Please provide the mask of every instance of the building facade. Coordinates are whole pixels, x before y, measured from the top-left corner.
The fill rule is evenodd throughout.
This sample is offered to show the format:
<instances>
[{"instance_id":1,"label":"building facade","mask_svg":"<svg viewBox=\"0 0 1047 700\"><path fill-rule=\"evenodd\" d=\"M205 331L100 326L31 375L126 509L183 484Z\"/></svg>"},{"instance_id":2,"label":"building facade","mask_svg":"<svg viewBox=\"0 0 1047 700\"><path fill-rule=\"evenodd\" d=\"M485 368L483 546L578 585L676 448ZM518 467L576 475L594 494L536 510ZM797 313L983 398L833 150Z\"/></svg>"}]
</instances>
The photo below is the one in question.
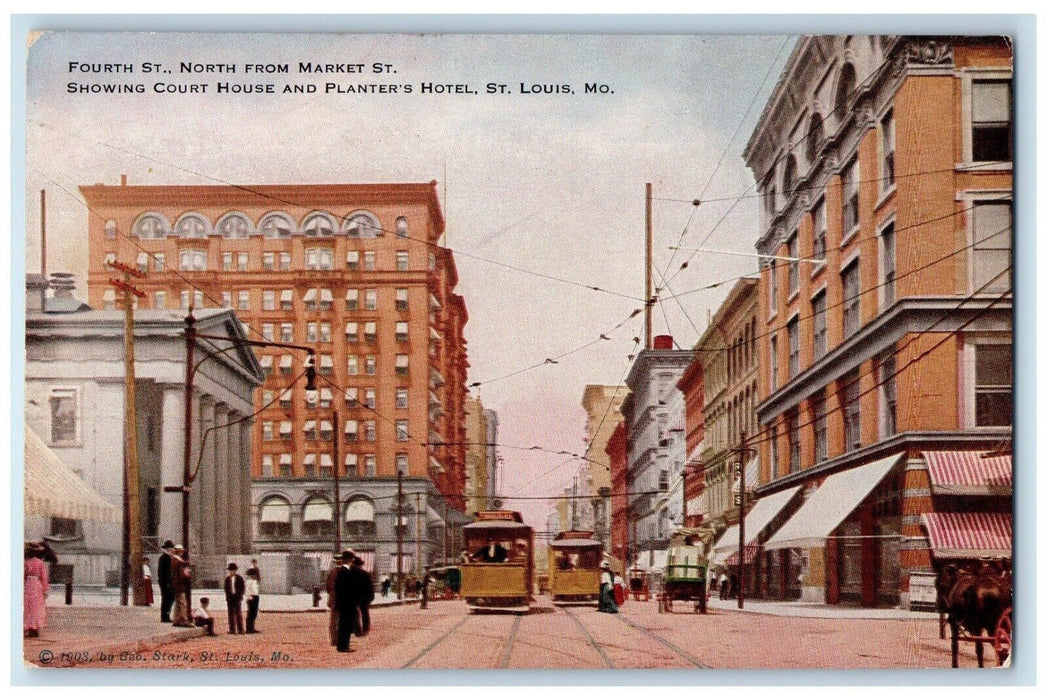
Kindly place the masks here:
<instances>
[{"instance_id":1,"label":"building facade","mask_svg":"<svg viewBox=\"0 0 1047 700\"><path fill-rule=\"evenodd\" d=\"M488 454L489 456L487 416L481 400L477 397L467 396L465 400L466 432L466 468L465 491L466 513L474 513L488 509L489 475Z\"/></svg>"},{"instance_id":2,"label":"building facade","mask_svg":"<svg viewBox=\"0 0 1047 700\"><path fill-rule=\"evenodd\" d=\"M592 530L596 539L604 544L605 551L610 551L610 517L611 467L606 448L611 435L621 419L621 405L627 393L626 388L622 386L588 385L584 389L581 403L586 412L587 456L590 461L585 465L587 494L593 513Z\"/></svg>"},{"instance_id":3,"label":"building facade","mask_svg":"<svg viewBox=\"0 0 1047 700\"><path fill-rule=\"evenodd\" d=\"M500 456L498 452L498 434L499 421L497 412L492 409L485 409L484 413L487 432L487 459L488 475L487 479L488 489L487 496L489 504L496 509L502 507L495 503L498 491L500 467Z\"/></svg>"},{"instance_id":4,"label":"building facade","mask_svg":"<svg viewBox=\"0 0 1047 700\"><path fill-rule=\"evenodd\" d=\"M808 36L798 42L743 154L757 182L764 209L757 252L789 258L762 260L758 325L760 457L761 497L799 487L805 505L764 543L764 581L774 581L786 550L801 554L800 593L807 599L866 605L904 605L916 597L914 582L942 561L937 523L979 515L1010 533L1010 449L1012 394L1010 265L1012 206L1012 48L1004 37ZM836 491L846 495L835 507L843 513L829 532L815 532L806 505ZM941 469L942 465L966 465L965 483L950 483L960 469Z\"/></svg>"},{"instance_id":5,"label":"building facade","mask_svg":"<svg viewBox=\"0 0 1047 700\"><path fill-rule=\"evenodd\" d=\"M684 406L685 444L686 461L682 476L683 484L683 510L684 524L689 527L697 527L707 518L707 499L704 466L701 461L701 448L705 431L704 404L704 369L699 352L676 384L683 396Z\"/></svg>"},{"instance_id":6,"label":"building facade","mask_svg":"<svg viewBox=\"0 0 1047 700\"><path fill-rule=\"evenodd\" d=\"M681 469L686 459L685 442L682 438L683 420L682 395L676 385L693 358L692 350L672 350L673 340L668 336L657 336L653 348L641 351L637 356L625 380L630 392L623 404L622 411L628 433L627 490L629 494L630 527L634 534L631 538L642 563L652 564L655 551L663 551L668 543L669 528L666 495L669 490L674 469ZM679 405L681 411L670 413L670 406ZM679 430L681 439L673 439L673 430Z\"/></svg>"},{"instance_id":7,"label":"building facade","mask_svg":"<svg viewBox=\"0 0 1047 700\"><path fill-rule=\"evenodd\" d=\"M26 313L25 421L59 459L118 509L123 500L125 368L124 363L124 312L81 310L67 290L59 289L41 310ZM196 359L207 358L196 369L191 410L195 452L189 457L198 470L190 495L189 552L196 565L196 586L221 582L227 557L253 552L250 482L252 393L263 381L262 370L232 310L201 310L196 324L201 332L231 338L231 342L197 342ZM164 487L183 485L184 467L186 345L184 320L178 311L142 309L134 312L135 384L139 469L140 519L145 553L155 561L162 540L182 538L182 494L166 492ZM51 518L26 520L26 538L48 540L65 563L72 563L78 585L119 586L122 525Z\"/></svg>"},{"instance_id":8,"label":"building facade","mask_svg":"<svg viewBox=\"0 0 1047 700\"><path fill-rule=\"evenodd\" d=\"M630 563L631 545L631 537L628 488L628 432L624 420L619 420L607 442L606 450L611 468L611 554L626 564Z\"/></svg>"}]
</instances>

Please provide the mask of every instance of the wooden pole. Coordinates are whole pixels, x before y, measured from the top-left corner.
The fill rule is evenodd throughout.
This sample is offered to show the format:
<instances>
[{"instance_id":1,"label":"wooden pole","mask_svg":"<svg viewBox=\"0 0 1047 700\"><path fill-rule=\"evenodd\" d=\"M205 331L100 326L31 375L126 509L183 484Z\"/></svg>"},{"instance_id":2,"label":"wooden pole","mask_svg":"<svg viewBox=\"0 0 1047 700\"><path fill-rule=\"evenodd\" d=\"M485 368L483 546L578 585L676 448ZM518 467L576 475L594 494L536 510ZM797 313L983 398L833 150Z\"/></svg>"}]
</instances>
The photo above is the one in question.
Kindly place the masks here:
<instances>
[{"instance_id":1,"label":"wooden pole","mask_svg":"<svg viewBox=\"0 0 1047 700\"><path fill-rule=\"evenodd\" d=\"M397 472L397 501L395 531L397 540L396 557L397 587L397 600L403 599L403 568L402 564L403 548L403 531L402 527L403 513L403 472L398 467Z\"/></svg>"},{"instance_id":2,"label":"wooden pole","mask_svg":"<svg viewBox=\"0 0 1047 700\"><path fill-rule=\"evenodd\" d=\"M421 558L421 530L422 526L421 507L421 492L415 494L416 496L416 526L415 549L415 560L416 558L415 569L416 575L420 577L422 572Z\"/></svg>"},{"instance_id":3,"label":"wooden pole","mask_svg":"<svg viewBox=\"0 0 1047 700\"><path fill-rule=\"evenodd\" d=\"M342 552L341 522L340 473L341 466L340 461L340 437L341 433L339 411L335 409L332 416L334 432L333 447L333 484L334 502L333 517L334 521L333 526L335 544L334 552Z\"/></svg>"},{"instance_id":4,"label":"wooden pole","mask_svg":"<svg viewBox=\"0 0 1047 700\"><path fill-rule=\"evenodd\" d=\"M652 247L653 243L652 224L652 183L646 183L645 210L645 334L645 349L649 350L653 347L652 342L653 283L652 268Z\"/></svg>"}]
</instances>

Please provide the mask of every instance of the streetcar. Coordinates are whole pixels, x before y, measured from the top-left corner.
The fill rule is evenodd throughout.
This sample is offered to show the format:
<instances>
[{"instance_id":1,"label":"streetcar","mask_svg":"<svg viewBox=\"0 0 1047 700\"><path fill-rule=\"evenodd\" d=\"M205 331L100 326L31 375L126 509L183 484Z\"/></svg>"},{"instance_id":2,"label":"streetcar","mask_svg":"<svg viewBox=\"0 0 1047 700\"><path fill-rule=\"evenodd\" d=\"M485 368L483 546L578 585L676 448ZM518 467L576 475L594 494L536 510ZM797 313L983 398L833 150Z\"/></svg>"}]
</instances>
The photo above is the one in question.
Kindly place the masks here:
<instances>
[{"instance_id":1,"label":"streetcar","mask_svg":"<svg viewBox=\"0 0 1047 700\"><path fill-rule=\"evenodd\" d=\"M461 596L470 608L477 611L499 611L526 612L530 608L534 578L533 545L533 529L524 523L518 511L478 511L475 521L462 528L467 561L461 562Z\"/></svg>"},{"instance_id":2,"label":"streetcar","mask_svg":"<svg viewBox=\"0 0 1047 700\"><path fill-rule=\"evenodd\" d=\"M568 531L559 533L549 545L549 590L554 603L598 603L600 591L602 544L592 538L592 531Z\"/></svg>"}]
</instances>

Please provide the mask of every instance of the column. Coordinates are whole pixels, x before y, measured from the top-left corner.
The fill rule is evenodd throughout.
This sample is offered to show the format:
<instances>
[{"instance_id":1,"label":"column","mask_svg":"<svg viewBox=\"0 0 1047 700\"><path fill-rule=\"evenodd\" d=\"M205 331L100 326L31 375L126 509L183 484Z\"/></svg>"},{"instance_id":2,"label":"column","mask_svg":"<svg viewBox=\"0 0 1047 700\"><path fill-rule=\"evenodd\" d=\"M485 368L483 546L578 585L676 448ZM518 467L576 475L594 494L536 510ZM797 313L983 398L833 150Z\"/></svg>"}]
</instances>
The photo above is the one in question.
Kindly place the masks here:
<instances>
[{"instance_id":1,"label":"column","mask_svg":"<svg viewBox=\"0 0 1047 700\"><path fill-rule=\"evenodd\" d=\"M162 390L161 427L161 474L160 515L158 527L158 536L161 542L167 539L178 541L181 537L181 493L163 491L163 487L172 486L181 486L183 482L184 421L184 388L176 385L166 385Z\"/></svg>"},{"instance_id":2,"label":"column","mask_svg":"<svg viewBox=\"0 0 1047 700\"><path fill-rule=\"evenodd\" d=\"M902 537L899 550L900 575L900 601L903 608L910 608L911 592L910 580L913 574L928 574L933 572L932 558L928 540L922 528L920 514L934 511L930 479L925 460L920 456L910 456L906 459L901 509L901 533Z\"/></svg>"},{"instance_id":3,"label":"column","mask_svg":"<svg viewBox=\"0 0 1047 700\"><path fill-rule=\"evenodd\" d=\"M202 446L202 457L195 472L196 476L193 487L200 510L195 514L200 533L200 558L209 557L215 553L215 535L213 525L217 506L214 497L214 466L217 452L216 443L220 438L221 430L212 430L205 435L202 431L199 436ZM211 397L206 396L201 399L201 426L203 432L220 424L214 401Z\"/></svg>"},{"instance_id":4,"label":"column","mask_svg":"<svg viewBox=\"0 0 1047 700\"><path fill-rule=\"evenodd\" d=\"M230 552L228 533L226 523L229 508L228 485L229 439L231 428L224 428L216 431L216 455L214 472L215 498L216 505L215 518L211 525L215 535L215 553L224 556ZM221 426L229 422L229 413L227 405L220 403L216 405L216 419Z\"/></svg>"},{"instance_id":5,"label":"column","mask_svg":"<svg viewBox=\"0 0 1047 700\"><path fill-rule=\"evenodd\" d=\"M253 451L252 447L253 421L247 420L240 424L240 438L242 470L241 491L240 546L242 552L249 553L253 552L252 521L252 477Z\"/></svg>"},{"instance_id":6,"label":"column","mask_svg":"<svg viewBox=\"0 0 1047 700\"><path fill-rule=\"evenodd\" d=\"M225 524L227 536L227 551L231 553L241 553L241 536L240 525L243 505L242 500L242 447L241 443L242 423L237 423L227 428L228 438L227 466L228 470L227 506ZM237 411L229 411L229 423L244 417Z\"/></svg>"}]
</instances>

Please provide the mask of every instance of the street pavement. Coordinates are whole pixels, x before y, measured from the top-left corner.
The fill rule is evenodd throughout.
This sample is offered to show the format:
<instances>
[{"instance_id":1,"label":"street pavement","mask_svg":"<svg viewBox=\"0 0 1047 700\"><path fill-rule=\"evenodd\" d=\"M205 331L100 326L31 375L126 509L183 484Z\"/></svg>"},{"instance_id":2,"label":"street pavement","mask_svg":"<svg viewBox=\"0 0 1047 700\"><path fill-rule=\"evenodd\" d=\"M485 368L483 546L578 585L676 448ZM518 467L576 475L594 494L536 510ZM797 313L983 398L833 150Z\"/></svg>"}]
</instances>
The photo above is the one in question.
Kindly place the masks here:
<instances>
[{"instance_id":1,"label":"street pavement","mask_svg":"<svg viewBox=\"0 0 1047 700\"><path fill-rule=\"evenodd\" d=\"M850 669L949 668L949 640L939 640L936 615L897 610L885 617L858 617L855 609L746 600L744 612L736 610L736 601L713 600L706 616L681 609L660 615L655 601L628 601L617 615L600 613L591 607L558 607L542 595L527 614L475 614L461 601L432 601L428 610L420 610L417 603L396 605L394 600L381 600L372 612L372 633L352 640L352 653L339 653L328 644L325 609L278 612L268 606L265 595L256 635L224 635L224 605L215 605L217 637L201 637L198 630L173 630L194 635L171 637L173 628L158 622L155 608L49 608L49 624L40 640L26 640L26 663L38 666L70 666L96 668L358 668L407 669L670 668L771 669L802 668ZM961 668L976 667L973 644L961 644ZM52 660L41 664L39 653L48 650ZM996 662L990 647L985 654L989 666Z\"/></svg>"}]
</instances>

